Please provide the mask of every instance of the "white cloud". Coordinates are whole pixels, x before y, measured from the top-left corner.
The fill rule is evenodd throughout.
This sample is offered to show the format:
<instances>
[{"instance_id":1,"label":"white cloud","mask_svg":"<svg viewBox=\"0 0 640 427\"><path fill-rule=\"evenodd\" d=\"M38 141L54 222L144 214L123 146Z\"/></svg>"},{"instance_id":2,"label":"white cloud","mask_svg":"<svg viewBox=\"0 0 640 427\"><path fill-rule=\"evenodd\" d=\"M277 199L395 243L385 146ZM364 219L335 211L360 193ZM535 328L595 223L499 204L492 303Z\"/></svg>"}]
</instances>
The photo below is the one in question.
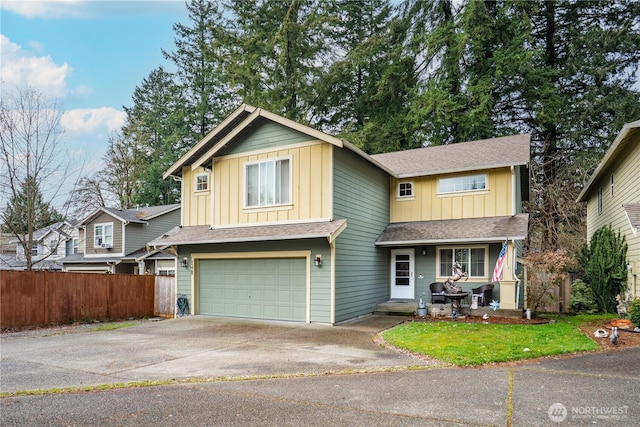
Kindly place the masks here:
<instances>
[{"instance_id":1,"label":"white cloud","mask_svg":"<svg viewBox=\"0 0 640 427\"><path fill-rule=\"evenodd\" d=\"M70 132L79 133L90 133L98 131L106 130L110 132L121 128L124 124L126 116L124 112L111 107L102 107L94 109L77 109L64 112L61 119L61 123L64 128Z\"/></svg>"},{"instance_id":2,"label":"white cloud","mask_svg":"<svg viewBox=\"0 0 640 427\"><path fill-rule=\"evenodd\" d=\"M4 35L0 33L0 78L2 82L10 88L23 86L27 84L49 96L57 98L65 96L68 92L66 80L72 73L72 67L66 63L60 65L55 63L50 56L38 56L32 55L22 50L20 45L13 43Z\"/></svg>"},{"instance_id":3,"label":"white cloud","mask_svg":"<svg viewBox=\"0 0 640 427\"><path fill-rule=\"evenodd\" d=\"M155 0L130 0L126 2L118 1L90 0L3 0L0 4L0 8L30 19L36 18L53 19L68 17L89 18L101 16L127 16L158 13L184 13L184 0L159 1Z\"/></svg>"}]
</instances>

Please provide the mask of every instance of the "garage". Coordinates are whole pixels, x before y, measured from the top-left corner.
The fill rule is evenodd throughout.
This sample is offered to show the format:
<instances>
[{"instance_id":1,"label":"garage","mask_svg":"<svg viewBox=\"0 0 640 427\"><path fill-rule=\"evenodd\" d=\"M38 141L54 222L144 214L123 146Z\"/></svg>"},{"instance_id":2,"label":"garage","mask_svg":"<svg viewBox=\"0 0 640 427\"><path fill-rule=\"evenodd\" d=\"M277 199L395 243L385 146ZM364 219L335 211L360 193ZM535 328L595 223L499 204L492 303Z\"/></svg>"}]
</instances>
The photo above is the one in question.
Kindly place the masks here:
<instances>
[{"instance_id":1,"label":"garage","mask_svg":"<svg viewBox=\"0 0 640 427\"><path fill-rule=\"evenodd\" d=\"M201 259L198 265L198 282L199 286L198 305L200 314L280 320L306 321L306 266L307 262L305 258L251 258L249 259Z\"/></svg>"}]
</instances>

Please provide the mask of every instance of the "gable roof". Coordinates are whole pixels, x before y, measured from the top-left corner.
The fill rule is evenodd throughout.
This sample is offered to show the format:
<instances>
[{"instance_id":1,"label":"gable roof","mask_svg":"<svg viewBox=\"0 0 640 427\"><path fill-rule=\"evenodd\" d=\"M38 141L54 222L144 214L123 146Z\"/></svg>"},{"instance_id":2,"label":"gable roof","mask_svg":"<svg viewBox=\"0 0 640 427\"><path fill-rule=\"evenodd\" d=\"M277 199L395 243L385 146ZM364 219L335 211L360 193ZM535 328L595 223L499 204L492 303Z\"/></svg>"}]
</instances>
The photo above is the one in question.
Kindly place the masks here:
<instances>
[{"instance_id":1,"label":"gable roof","mask_svg":"<svg viewBox=\"0 0 640 427\"><path fill-rule=\"evenodd\" d=\"M506 240L523 240L527 237L528 223L528 214L519 214L512 216L489 217L477 218L439 220L395 223L390 223L376 241L376 246L387 246L433 244L470 243L502 242Z\"/></svg>"},{"instance_id":2,"label":"gable roof","mask_svg":"<svg viewBox=\"0 0 640 427\"><path fill-rule=\"evenodd\" d=\"M90 222L102 213L106 213L124 223L145 223L152 219L167 213L180 209L181 204L169 204L171 205L152 206L130 209L121 209L105 207L101 207L84 220L80 225L85 225Z\"/></svg>"},{"instance_id":3,"label":"gable roof","mask_svg":"<svg viewBox=\"0 0 640 427\"><path fill-rule=\"evenodd\" d=\"M370 156L393 171L398 178L403 178L441 174L445 173L466 172L484 169L522 165L528 165L530 157L530 134L522 134L474 141L422 148L379 154Z\"/></svg>"},{"instance_id":4,"label":"gable roof","mask_svg":"<svg viewBox=\"0 0 640 427\"><path fill-rule=\"evenodd\" d=\"M633 136L638 134L640 126L640 120L639 120L625 124L620 132L617 136L612 144L609 148L579 195L577 201L582 202L587 201L589 194L592 190L594 185L598 181L611 165L617 161L620 154L633 140ZM637 140L640 145L640 137Z\"/></svg>"},{"instance_id":5,"label":"gable roof","mask_svg":"<svg viewBox=\"0 0 640 427\"><path fill-rule=\"evenodd\" d=\"M632 228L636 230L640 228L640 202L638 203L630 203L622 205L624 209L630 224Z\"/></svg>"},{"instance_id":6,"label":"gable roof","mask_svg":"<svg viewBox=\"0 0 640 427\"><path fill-rule=\"evenodd\" d=\"M393 173L361 150L347 141L330 135L263 109L243 104L219 124L194 146L189 150L162 175L164 179L174 175L181 175L182 167L189 166L193 169L204 165L218 152L230 143L246 129L250 127L261 118L269 120L310 136L315 139L320 140L341 148L347 148L389 173Z\"/></svg>"}]
</instances>

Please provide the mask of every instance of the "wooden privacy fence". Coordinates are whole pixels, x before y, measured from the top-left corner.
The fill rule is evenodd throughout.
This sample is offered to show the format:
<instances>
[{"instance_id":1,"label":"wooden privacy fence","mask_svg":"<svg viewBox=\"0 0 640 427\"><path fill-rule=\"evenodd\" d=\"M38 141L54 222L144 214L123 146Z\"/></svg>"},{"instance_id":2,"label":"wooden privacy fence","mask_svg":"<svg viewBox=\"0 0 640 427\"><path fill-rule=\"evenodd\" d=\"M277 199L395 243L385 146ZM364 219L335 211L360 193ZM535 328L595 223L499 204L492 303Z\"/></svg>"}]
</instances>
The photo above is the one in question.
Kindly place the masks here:
<instances>
[{"instance_id":1,"label":"wooden privacy fence","mask_svg":"<svg viewBox=\"0 0 640 427\"><path fill-rule=\"evenodd\" d=\"M161 305L164 312L156 312L155 304L157 288L165 293L167 288L174 288L173 283L168 280L162 280L160 286L156 288L156 279L166 279L160 277L145 275L120 275L77 273L55 273L43 271L0 271L0 327L4 328L62 323L92 319L119 319L131 317L148 317L158 315L173 316L176 295L167 294L166 298L172 298L168 309L168 301Z\"/></svg>"}]
</instances>

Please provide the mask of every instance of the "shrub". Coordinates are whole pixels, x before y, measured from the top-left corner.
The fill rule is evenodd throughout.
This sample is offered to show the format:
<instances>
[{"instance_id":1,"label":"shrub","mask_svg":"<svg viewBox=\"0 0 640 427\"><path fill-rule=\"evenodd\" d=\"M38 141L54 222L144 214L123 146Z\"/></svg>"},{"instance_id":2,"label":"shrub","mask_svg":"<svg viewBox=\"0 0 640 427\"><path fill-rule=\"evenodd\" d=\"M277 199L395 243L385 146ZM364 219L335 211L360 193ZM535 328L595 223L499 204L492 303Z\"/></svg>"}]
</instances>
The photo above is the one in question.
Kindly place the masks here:
<instances>
[{"instance_id":1,"label":"shrub","mask_svg":"<svg viewBox=\"0 0 640 427\"><path fill-rule=\"evenodd\" d=\"M569 303L569 308L572 313L579 314L592 314L597 313L598 309L597 305L595 302L593 294L589 286L579 279L573 282L571 286L571 293Z\"/></svg>"},{"instance_id":2,"label":"shrub","mask_svg":"<svg viewBox=\"0 0 640 427\"><path fill-rule=\"evenodd\" d=\"M609 225L595 231L589 244L585 245L577 256L578 261L583 272L583 280L590 287L599 311L605 313L616 313L617 302L616 295L625 293L627 276L626 263L627 244L624 237L619 232L615 233Z\"/></svg>"},{"instance_id":3,"label":"shrub","mask_svg":"<svg viewBox=\"0 0 640 427\"><path fill-rule=\"evenodd\" d=\"M557 291L567 276L566 266L570 263L570 258L566 255L564 251L549 251L551 252L529 253L523 258L523 263L527 268L527 302L532 311L534 317L540 309L557 301Z\"/></svg>"},{"instance_id":4,"label":"shrub","mask_svg":"<svg viewBox=\"0 0 640 427\"><path fill-rule=\"evenodd\" d=\"M639 298L635 298L631 303L628 309L629 318L636 327L640 327L640 296Z\"/></svg>"}]
</instances>

